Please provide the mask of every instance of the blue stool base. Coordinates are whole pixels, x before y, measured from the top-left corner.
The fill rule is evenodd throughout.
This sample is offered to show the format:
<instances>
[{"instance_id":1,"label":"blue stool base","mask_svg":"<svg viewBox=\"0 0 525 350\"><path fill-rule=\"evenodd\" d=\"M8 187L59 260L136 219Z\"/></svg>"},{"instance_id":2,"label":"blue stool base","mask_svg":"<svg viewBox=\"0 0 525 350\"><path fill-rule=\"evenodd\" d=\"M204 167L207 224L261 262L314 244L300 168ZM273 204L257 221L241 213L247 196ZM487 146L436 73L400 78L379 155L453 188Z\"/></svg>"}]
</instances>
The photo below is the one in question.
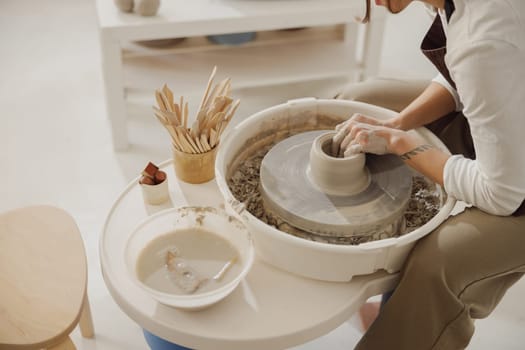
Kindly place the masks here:
<instances>
[{"instance_id":1,"label":"blue stool base","mask_svg":"<svg viewBox=\"0 0 525 350\"><path fill-rule=\"evenodd\" d=\"M143 329L143 331L145 339L151 350L192 350L192 349L178 345L179 344L172 343L157 336Z\"/></svg>"},{"instance_id":2,"label":"blue stool base","mask_svg":"<svg viewBox=\"0 0 525 350\"><path fill-rule=\"evenodd\" d=\"M387 292L382 295L381 304L380 303L380 308L381 310L393 294L394 290Z\"/></svg>"}]
</instances>

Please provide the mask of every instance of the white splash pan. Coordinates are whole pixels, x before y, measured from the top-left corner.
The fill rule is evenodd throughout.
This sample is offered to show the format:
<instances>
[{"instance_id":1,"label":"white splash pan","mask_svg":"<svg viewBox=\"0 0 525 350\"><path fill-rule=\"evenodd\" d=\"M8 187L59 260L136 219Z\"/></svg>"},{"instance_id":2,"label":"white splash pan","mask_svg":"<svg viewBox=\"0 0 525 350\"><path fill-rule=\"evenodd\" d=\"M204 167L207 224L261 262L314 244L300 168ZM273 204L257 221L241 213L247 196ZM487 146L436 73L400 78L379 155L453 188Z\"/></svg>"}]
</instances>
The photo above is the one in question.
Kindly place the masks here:
<instances>
[{"instance_id":1,"label":"white splash pan","mask_svg":"<svg viewBox=\"0 0 525 350\"><path fill-rule=\"evenodd\" d=\"M306 277L326 281L350 281L353 276L373 273L382 269L390 273L399 271L411 249L418 240L434 230L450 215L456 201L449 195L437 215L424 225L409 233L399 237L384 239L356 245L337 245L311 241L293 236L264 223L250 213L235 199L226 182L229 168L248 140L263 132L301 125L312 124L318 114L345 120L355 112L381 119L389 119L397 114L393 111L367 104L357 102L340 100L323 100L311 98L292 100L292 101L263 110L249 117L230 130L220 146L215 165L216 179L219 189L224 197L227 209L237 213L253 235L256 251L260 258L268 263L286 271ZM433 134L425 128L410 131L418 134L428 142L448 152L446 146Z\"/></svg>"}]
</instances>

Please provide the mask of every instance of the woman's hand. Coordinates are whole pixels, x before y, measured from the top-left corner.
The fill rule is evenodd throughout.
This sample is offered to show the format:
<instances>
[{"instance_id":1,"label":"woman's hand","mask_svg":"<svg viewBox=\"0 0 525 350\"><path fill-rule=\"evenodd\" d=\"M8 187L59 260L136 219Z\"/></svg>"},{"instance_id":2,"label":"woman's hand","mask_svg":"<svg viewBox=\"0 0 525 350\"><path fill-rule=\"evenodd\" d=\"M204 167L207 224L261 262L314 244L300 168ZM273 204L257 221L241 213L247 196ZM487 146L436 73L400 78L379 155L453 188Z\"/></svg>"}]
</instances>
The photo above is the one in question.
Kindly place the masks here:
<instances>
[{"instance_id":1,"label":"woman's hand","mask_svg":"<svg viewBox=\"0 0 525 350\"><path fill-rule=\"evenodd\" d=\"M332 154L336 155L345 156L363 152L377 154L396 153L395 145L397 141L405 135L406 132L390 127L388 121L383 121L370 117L359 114L355 114L346 121L337 125L335 129L337 132L333 138L332 147Z\"/></svg>"},{"instance_id":2,"label":"woman's hand","mask_svg":"<svg viewBox=\"0 0 525 350\"><path fill-rule=\"evenodd\" d=\"M425 140L418 136L394 127L396 122L395 118L383 122L371 117L356 114L346 121L336 126L337 134L333 137L332 148L332 154L348 156L352 154L363 152L378 154L383 154L388 153L398 155L408 165L437 183L443 186L443 169L450 155L427 143Z\"/></svg>"}]
</instances>

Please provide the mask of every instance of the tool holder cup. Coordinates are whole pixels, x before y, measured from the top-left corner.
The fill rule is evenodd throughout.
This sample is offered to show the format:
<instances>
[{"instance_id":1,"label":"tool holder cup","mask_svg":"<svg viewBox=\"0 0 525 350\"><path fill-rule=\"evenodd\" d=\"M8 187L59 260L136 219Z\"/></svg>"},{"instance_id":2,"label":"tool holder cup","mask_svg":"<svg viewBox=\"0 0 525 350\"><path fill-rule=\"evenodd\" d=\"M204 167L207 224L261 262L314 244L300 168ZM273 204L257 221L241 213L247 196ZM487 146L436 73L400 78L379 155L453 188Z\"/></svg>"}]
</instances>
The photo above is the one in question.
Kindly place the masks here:
<instances>
[{"instance_id":1,"label":"tool holder cup","mask_svg":"<svg viewBox=\"0 0 525 350\"><path fill-rule=\"evenodd\" d=\"M202 153L185 153L173 148L173 161L175 173L179 180L192 184L198 184L207 182L215 178L215 161L218 145L209 151Z\"/></svg>"}]
</instances>

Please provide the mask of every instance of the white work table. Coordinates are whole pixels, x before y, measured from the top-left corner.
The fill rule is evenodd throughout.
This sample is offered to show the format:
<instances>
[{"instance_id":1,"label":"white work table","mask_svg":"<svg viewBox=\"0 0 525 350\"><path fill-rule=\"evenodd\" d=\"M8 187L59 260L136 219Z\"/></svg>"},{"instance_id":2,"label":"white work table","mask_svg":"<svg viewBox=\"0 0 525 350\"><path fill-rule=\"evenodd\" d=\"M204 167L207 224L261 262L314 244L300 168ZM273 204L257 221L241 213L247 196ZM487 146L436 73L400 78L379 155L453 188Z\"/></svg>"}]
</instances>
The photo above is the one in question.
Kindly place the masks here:
<instances>
[{"instance_id":1,"label":"white work table","mask_svg":"<svg viewBox=\"0 0 525 350\"><path fill-rule=\"evenodd\" d=\"M114 148L118 150L126 149L128 145L126 122L126 98L129 92L142 89L153 95L153 90L167 83L171 86L187 86L189 82L199 81L205 84L213 66L218 66L220 73L232 78L234 88L277 84L346 76L351 80L358 80L376 73L380 54L385 15L382 10L375 11L373 22L366 25L356 24L355 18L364 16L364 0L284 0L280 1L244 0L162 0L158 15L151 17L142 17L136 14L119 12L112 0L96 0L100 37L107 112L111 123ZM204 36L257 31L256 40L236 47L212 44L205 40ZM172 48L152 49L136 46L135 41L166 39L168 38L188 38ZM278 31L297 27L308 27L301 31Z\"/></svg>"},{"instance_id":2,"label":"white work table","mask_svg":"<svg viewBox=\"0 0 525 350\"><path fill-rule=\"evenodd\" d=\"M325 334L342 324L370 297L391 290L397 281L398 275L381 272L366 276L354 277L351 282L339 283L318 281L297 276L275 268L256 258L254 265L244 281L225 299L206 309L198 311L184 311L160 304L140 288L131 280L124 262L124 249L128 238L137 224L156 211L168 208L190 205L219 206L223 201L215 181L199 185L193 185L177 181L171 161L166 161L160 166L168 175L170 191L170 201L160 206L144 205L138 178L131 182L117 199L107 216L100 240L100 261L104 280L113 298L124 312L142 327L154 334L169 341L188 347L204 350L282 349L301 344Z\"/></svg>"}]
</instances>

